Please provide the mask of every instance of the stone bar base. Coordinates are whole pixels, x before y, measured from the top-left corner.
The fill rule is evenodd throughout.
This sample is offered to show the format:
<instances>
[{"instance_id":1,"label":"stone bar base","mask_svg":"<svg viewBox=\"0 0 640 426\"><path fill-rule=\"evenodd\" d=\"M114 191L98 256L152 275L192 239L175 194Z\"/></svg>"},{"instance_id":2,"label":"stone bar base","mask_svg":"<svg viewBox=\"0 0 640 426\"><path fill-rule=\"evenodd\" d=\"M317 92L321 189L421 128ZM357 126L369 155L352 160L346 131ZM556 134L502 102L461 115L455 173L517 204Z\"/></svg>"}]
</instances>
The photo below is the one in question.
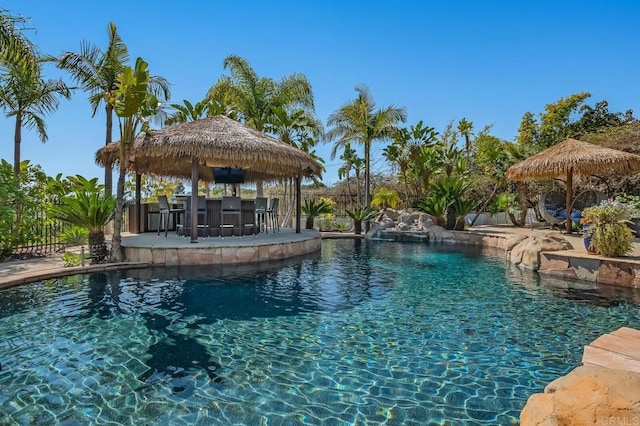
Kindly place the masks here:
<instances>
[{"instance_id":1,"label":"stone bar base","mask_svg":"<svg viewBox=\"0 0 640 426\"><path fill-rule=\"evenodd\" d=\"M151 237L147 234L123 240L124 257L130 262L143 262L153 265L163 265L167 266L184 265L217 264L237 264L268 261L288 258L315 252L321 250L321 238L319 232L314 231L300 234L282 232L278 234L259 237L252 236L223 238L215 237L200 240L195 244L190 244L188 239L180 238L168 239Z\"/></svg>"}]
</instances>

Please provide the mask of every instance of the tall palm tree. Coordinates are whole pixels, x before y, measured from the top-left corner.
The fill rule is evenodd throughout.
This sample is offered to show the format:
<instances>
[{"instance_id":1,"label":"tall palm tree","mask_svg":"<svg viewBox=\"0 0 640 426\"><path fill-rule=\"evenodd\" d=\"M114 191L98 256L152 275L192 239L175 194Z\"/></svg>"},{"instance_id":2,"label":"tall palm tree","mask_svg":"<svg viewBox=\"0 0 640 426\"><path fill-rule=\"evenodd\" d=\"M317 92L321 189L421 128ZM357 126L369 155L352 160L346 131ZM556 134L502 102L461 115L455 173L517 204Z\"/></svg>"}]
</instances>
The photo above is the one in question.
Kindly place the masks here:
<instances>
[{"instance_id":1,"label":"tall palm tree","mask_svg":"<svg viewBox=\"0 0 640 426\"><path fill-rule=\"evenodd\" d=\"M244 124L259 131L268 131L269 125L275 124L274 120L275 111L279 109L289 111L296 109L301 109L313 113L314 109L314 100L310 82L303 74L295 73L284 77L279 81L264 77L259 77L248 61L238 56L231 55L224 59L223 68L229 70L231 75L222 77L210 89L207 96L209 100L217 102L232 109ZM258 182L257 187L258 196L262 196L262 185Z\"/></svg>"},{"instance_id":2,"label":"tall palm tree","mask_svg":"<svg viewBox=\"0 0 640 426\"><path fill-rule=\"evenodd\" d=\"M89 102L92 108L92 116L95 116L100 106L104 104L106 115L106 128L105 145L109 145L112 141L113 115L113 106L108 100L113 98L116 87L118 74L122 72L130 59L127 47L117 32L116 23L110 22L107 28L108 42L105 51L85 41L81 42L80 52L63 52L57 59L57 66L61 69L68 71L74 80L81 86L84 91L89 93ZM149 88L152 93L160 98L167 100L170 96L169 84L163 77L153 76L150 82ZM108 165L105 169L105 193L112 194L112 168Z\"/></svg>"},{"instance_id":3,"label":"tall palm tree","mask_svg":"<svg viewBox=\"0 0 640 426\"><path fill-rule=\"evenodd\" d=\"M70 90L62 80L44 80L42 76L41 62L34 64L23 62L5 67L7 72L0 90L0 105L5 111L6 117L15 117L14 138L14 175L16 179L20 179L20 170L22 127L29 129L35 128L42 142L46 142L48 138L44 117L57 110L59 103L58 95L70 99Z\"/></svg>"},{"instance_id":4,"label":"tall palm tree","mask_svg":"<svg viewBox=\"0 0 640 426\"><path fill-rule=\"evenodd\" d=\"M350 180L353 164L352 160L356 153L348 144L344 150L340 158L343 162L343 164L338 170L338 179L346 179L347 188L349 195L350 201L352 197L351 183ZM352 204L350 207L353 208Z\"/></svg>"},{"instance_id":5,"label":"tall palm tree","mask_svg":"<svg viewBox=\"0 0 640 426\"><path fill-rule=\"evenodd\" d=\"M471 149L471 142L470 138L473 134L473 122L468 121L463 117L459 122L457 128L458 132L465 138L465 150L468 156Z\"/></svg>"},{"instance_id":6,"label":"tall palm tree","mask_svg":"<svg viewBox=\"0 0 640 426\"><path fill-rule=\"evenodd\" d=\"M402 107L396 107L392 105L376 110L376 104L367 86L359 85L355 89L358 93L357 98L344 104L341 108L331 114L328 118L328 125L333 127L327 132L328 140L335 140L335 144L332 150L333 157L337 149L353 143L362 144L364 148L365 162L365 207L369 207L371 199L370 186L370 166L371 162L370 155L372 141L390 138L399 130L396 126L399 122L405 122L407 117L406 109Z\"/></svg>"},{"instance_id":7,"label":"tall palm tree","mask_svg":"<svg viewBox=\"0 0 640 426\"><path fill-rule=\"evenodd\" d=\"M124 195L125 177L128 168L130 151L139 130L146 132L149 128L149 119L158 113L160 105L157 98L149 88L151 79L148 69L148 65L140 56L136 61L135 68L125 66L117 76L115 89L112 97L107 101L113 106L113 110L118 117L120 133L119 158L119 173L117 185L116 205L114 219L114 230L112 240L112 261L122 261L121 242L121 229L124 207Z\"/></svg>"}]
</instances>

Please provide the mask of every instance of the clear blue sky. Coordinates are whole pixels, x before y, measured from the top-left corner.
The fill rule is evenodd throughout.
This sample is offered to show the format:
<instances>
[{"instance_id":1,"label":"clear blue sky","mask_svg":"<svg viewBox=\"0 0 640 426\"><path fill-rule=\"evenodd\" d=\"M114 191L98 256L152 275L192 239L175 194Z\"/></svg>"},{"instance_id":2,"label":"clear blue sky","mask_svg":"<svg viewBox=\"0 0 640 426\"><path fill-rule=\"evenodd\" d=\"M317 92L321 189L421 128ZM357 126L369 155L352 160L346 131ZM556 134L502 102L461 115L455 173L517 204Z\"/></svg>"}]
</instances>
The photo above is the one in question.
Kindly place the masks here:
<instances>
[{"instance_id":1,"label":"clear blue sky","mask_svg":"<svg viewBox=\"0 0 640 426\"><path fill-rule=\"evenodd\" d=\"M82 39L104 48L108 21L115 21L133 59L141 55L149 64L152 74L162 75L172 83L172 102L201 100L210 86L223 74L222 60L231 53L247 59L260 76L278 78L296 72L304 73L313 85L318 116L325 124L327 116L356 95L355 85L368 84L379 107L391 104L407 107L410 125L420 120L442 132L447 122L465 117L478 129L493 123L493 135L512 141L525 111L539 113L547 104L580 91L592 92L591 104L606 98L612 111L631 109L640 117L640 2L636 0L512 1L470 0L448 1L216 1L123 1L93 2L81 1L5 0L2 6L31 19L29 36L44 53L56 54L69 50L78 52ZM76 174L103 179L104 173L93 161L95 151L104 144L104 114L92 118L86 94L78 90L71 101L62 101L59 111L47 119L49 141L43 145L32 131L23 134L22 158L41 165L48 174ZM13 121L0 120L0 157L13 162ZM330 144L317 149L327 162L326 184L337 182L338 160L329 160ZM383 161L375 162L374 172L388 169ZM59 70L49 69L47 76L60 76ZM373 153L379 153L384 145L376 142Z\"/></svg>"}]
</instances>

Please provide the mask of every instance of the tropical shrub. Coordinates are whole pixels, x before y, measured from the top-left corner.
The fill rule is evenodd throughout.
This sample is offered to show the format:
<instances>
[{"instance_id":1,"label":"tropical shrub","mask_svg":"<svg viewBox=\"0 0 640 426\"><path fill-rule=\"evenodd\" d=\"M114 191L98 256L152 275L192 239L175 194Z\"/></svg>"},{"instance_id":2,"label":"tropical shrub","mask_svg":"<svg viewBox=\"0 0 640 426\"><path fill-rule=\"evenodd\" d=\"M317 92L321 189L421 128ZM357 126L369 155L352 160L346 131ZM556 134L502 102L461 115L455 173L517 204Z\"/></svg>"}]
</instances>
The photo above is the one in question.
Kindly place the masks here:
<instances>
[{"instance_id":1,"label":"tropical shrub","mask_svg":"<svg viewBox=\"0 0 640 426\"><path fill-rule=\"evenodd\" d=\"M319 201L313 200L305 200L301 208L301 209L306 216L306 229L313 229L314 225L314 219L319 216L323 214L330 214L333 210L331 204L325 199L320 199Z\"/></svg>"},{"instance_id":2,"label":"tropical shrub","mask_svg":"<svg viewBox=\"0 0 640 426\"><path fill-rule=\"evenodd\" d=\"M418 203L418 209L430 215L433 221L436 225L444 227L446 223L446 216L449 205L449 203L446 197L441 195L432 194L425 198Z\"/></svg>"},{"instance_id":3,"label":"tropical shrub","mask_svg":"<svg viewBox=\"0 0 640 426\"><path fill-rule=\"evenodd\" d=\"M475 207L477 203L472 200L458 199L451 203L456 215L456 221L454 229L459 230L464 230L465 223L466 217Z\"/></svg>"},{"instance_id":4,"label":"tropical shrub","mask_svg":"<svg viewBox=\"0 0 640 426\"><path fill-rule=\"evenodd\" d=\"M89 233L87 229L83 227L73 225L67 228L61 232L60 236L60 240L67 246L76 246L83 245L87 243Z\"/></svg>"},{"instance_id":5,"label":"tropical shrub","mask_svg":"<svg viewBox=\"0 0 640 426\"><path fill-rule=\"evenodd\" d=\"M587 208L583 210L581 222L588 225L586 235L590 236L591 240L589 248L599 254L608 257L619 257L628 254L631 250L632 245L634 238L633 232L627 225L634 211L634 207L615 200L604 200L600 205Z\"/></svg>"},{"instance_id":6,"label":"tropical shrub","mask_svg":"<svg viewBox=\"0 0 640 426\"><path fill-rule=\"evenodd\" d=\"M400 196L396 191L383 186L375 193L371 202L371 206L376 207L384 208L389 207L396 210L398 204L400 201Z\"/></svg>"},{"instance_id":7,"label":"tropical shrub","mask_svg":"<svg viewBox=\"0 0 640 426\"><path fill-rule=\"evenodd\" d=\"M105 241L104 232L104 227L112 219L116 205L116 200L109 194L103 192L79 191L74 194L61 197L61 204L51 206L52 217L70 224L88 229L89 254L93 263L101 263L105 261L108 254Z\"/></svg>"},{"instance_id":8,"label":"tropical shrub","mask_svg":"<svg viewBox=\"0 0 640 426\"><path fill-rule=\"evenodd\" d=\"M65 252L62 257L62 259L64 262L64 266L67 267L73 267L80 266L82 263L82 258L83 254L81 253ZM85 254L85 260L87 260L87 256Z\"/></svg>"},{"instance_id":9,"label":"tropical shrub","mask_svg":"<svg viewBox=\"0 0 640 426\"><path fill-rule=\"evenodd\" d=\"M346 212L353 221L354 227L354 233L357 235L361 234L362 228L362 223L374 219L378 214L378 210L371 207L364 208L356 208L352 211L346 209Z\"/></svg>"},{"instance_id":10,"label":"tropical shrub","mask_svg":"<svg viewBox=\"0 0 640 426\"><path fill-rule=\"evenodd\" d=\"M430 200L423 204L422 210L426 212L432 216L437 224L448 229L456 229L459 216L461 215L454 206L457 204L461 211L465 210L469 202L463 201L464 197L470 186L470 184L464 176L447 176L440 179L430 187Z\"/></svg>"}]
</instances>

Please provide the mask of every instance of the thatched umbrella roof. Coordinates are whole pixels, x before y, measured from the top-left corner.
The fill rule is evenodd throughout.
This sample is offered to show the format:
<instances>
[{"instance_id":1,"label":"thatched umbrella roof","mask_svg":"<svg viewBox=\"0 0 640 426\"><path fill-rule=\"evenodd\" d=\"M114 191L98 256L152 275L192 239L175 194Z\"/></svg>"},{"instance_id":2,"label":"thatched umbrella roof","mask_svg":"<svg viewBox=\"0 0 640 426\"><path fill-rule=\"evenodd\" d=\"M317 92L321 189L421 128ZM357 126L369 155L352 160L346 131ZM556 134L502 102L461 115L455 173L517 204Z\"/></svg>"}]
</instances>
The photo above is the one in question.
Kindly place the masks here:
<instances>
[{"instance_id":1,"label":"thatched umbrella roof","mask_svg":"<svg viewBox=\"0 0 640 426\"><path fill-rule=\"evenodd\" d=\"M517 180L555 178L559 177L566 178L567 189L566 198L566 208L567 216L566 229L570 234L571 230L570 210L573 202L573 175L584 177L591 175L631 174L640 171L640 156L633 154L592 144L569 138L510 167L507 171L506 175L508 179Z\"/></svg>"},{"instance_id":2,"label":"thatched umbrella roof","mask_svg":"<svg viewBox=\"0 0 640 426\"><path fill-rule=\"evenodd\" d=\"M507 172L507 178L513 180L539 179L560 177L564 178L570 170L574 176L585 177L591 175L631 174L640 171L640 156L625 152L569 138L510 167Z\"/></svg>"},{"instance_id":3,"label":"thatched umbrella roof","mask_svg":"<svg viewBox=\"0 0 640 426\"><path fill-rule=\"evenodd\" d=\"M245 170L246 181L271 180L295 176L319 176L321 172L321 165L308 154L283 142L248 127L223 115L219 115L158 130L146 135L139 135L136 139L130 158L130 170L138 173L187 178L191 176L192 160L197 159L200 165L199 176L202 180L213 181L211 167L238 167ZM96 162L103 166L118 162L119 143L114 143L100 149L96 154Z\"/></svg>"}]
</instances>

